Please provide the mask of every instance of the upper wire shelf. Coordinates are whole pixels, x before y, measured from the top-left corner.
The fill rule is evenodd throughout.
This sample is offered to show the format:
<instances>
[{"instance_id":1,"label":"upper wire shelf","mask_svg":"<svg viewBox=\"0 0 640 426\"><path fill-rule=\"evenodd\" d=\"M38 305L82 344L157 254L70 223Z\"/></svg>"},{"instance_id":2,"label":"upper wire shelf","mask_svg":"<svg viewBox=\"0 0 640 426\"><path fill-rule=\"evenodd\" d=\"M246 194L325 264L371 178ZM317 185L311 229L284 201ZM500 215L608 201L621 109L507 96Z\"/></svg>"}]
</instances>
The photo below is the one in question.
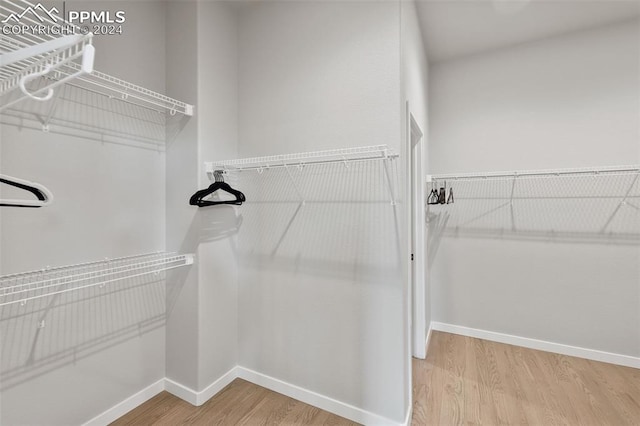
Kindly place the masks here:
<instances>
[{"instance_id":1,"label":"upper wire shelf","mask_svg":"<svg viewBox=\"0 0 640 426\"><path fill-rule=\"evenodd\" d=\"M302 203L304 204L306 197L298 186L289 168L293 167L302 168L307 165L342 163L346 165L351 162L358 162L380 160L393 160L399 156L386 145L368 146L298 153L286 154L211 162L206 162L205 166L208 177L213 181L217 171L242 171L253 170L261 173L265 170L273 168L285 168ZM389 167L389 161L384 161L383 165L390 194L391 205L396 206L395 194Z\"/></svg>"},{"instance_id":2,"label":"upper wire shelf","mask_svg":"<svg viewBox=\"0 0 640 426\"><path fill-rule=\"evenodd\" d=\"M455 191L455 203L453 208L441 208L429 205L429 221L434 235L452 236L551 240L555 241L634 244L640 243L640 165L598 167L459 174L446 174L427 176L427 181L432 190L440 187Z\"/></svg>"},{"instance_id":3,"label":"upper wire shelf","mask_svg":"<svg viewBox=\"0 0 640 426\"><path fill-rule=\"evenodd\" d=\"M465 181L491 179L537 178L571 176L615 175L636 173L640 172L640 165L625 165L621 166L611 166L580 168L547 169L533 170L525 170L506 172L508 171L479 173L448 174L427 175L427 181Z\"/></svg>"},{"instance_id":4,"label":"upper wire shelf","mask_svg":"<svg viewBox=\"0 0 640 426\"><path fill-rule=\"evenodd\" d=\"M78 26L64 22L57 14L57 8L48 9L40 3L36 5L26 0L3 0L0 6L5 27L12 25L14 20L24 26L33 25L39 28L48 28L48 31L36 31L32 33L25 31L2 31L0 38L0 111L28 99L44 101L54 99L53 89L66 83L117 100L143 108L173 115L179 113L190 117L194 112L194 106L93 69L93 56L92 33L84 34ZM33 86L35 82L39 83L35 89L27 89L27 85ZM43 123L45 131L47 123Z\"/></svg>"},{"instance_id":5,"label":"upper wire shelf","mask_svg":"<svg viewBox=\"0 0 640 426\"><path fill-rule=\"evenodd\" d=\"M190 254L182 254L158 252L157 253L145 254L111 259L62 267L50 268L29 272L0 276L0 306L8 305L17 303L24 304L31 300L97 286L102 287L111 283L157 273L184 266L193 264L194 256Z\"/></svg>"},{"instance_id":6,"label":"upper wire shelf","mask_svg":"<svg viewBox=\"0 0 640 426\"><path fill-rule=\"evenodd\" d=\"M248 170L253 170L262 171L266 169L294 166L302 166L314 164L322 164L331 163L378 160L393 159L399 157L386 145L369 146L318 151L301 153L297 153L229 160L205 163L207 173L211 176L215 170L239 171Z\"/></svg>"}]
</instances>

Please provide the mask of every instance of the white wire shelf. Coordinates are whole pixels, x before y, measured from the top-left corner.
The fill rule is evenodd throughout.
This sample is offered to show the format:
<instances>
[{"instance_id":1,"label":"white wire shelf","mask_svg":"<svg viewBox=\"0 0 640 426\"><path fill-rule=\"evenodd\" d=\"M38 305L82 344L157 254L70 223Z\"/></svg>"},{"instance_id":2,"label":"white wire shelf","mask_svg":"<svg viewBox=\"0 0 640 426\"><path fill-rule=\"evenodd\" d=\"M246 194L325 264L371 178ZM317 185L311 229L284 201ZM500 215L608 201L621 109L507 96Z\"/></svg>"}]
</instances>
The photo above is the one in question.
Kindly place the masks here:
<instances>
[{"instance_id":1,"label":"white wire shelf","mask_svg":"<svg viewBox=\"0 0 640 426\"><path fill-rule=\"evenodd\" d=\"M427 191L443 187L455 193L455 204L427 205L431 229L437 234L456 237L504 238L566 242L640 244L640 165L581 168L463 174L446 174L427 177Z\"/></svg>"},{"instance_id":2,"label":"white wire shelf","mask_svg":"<svg viewBox=\"0 0 640 426\"><path fill-rule=\"evenodd\" d=\"M110 259L100 261L46 269L22 273L0 276L0 306L18 303L23 305L31 300L98 286L102 287L112 283L153 274L193 264L194 256L190 254L182 254L160 252L133 256Z\"/></svg>"},{"instance_id":3,"label":"white wire shelf","mask_svg":"<svg viewBox=\"0 0 640 426\"><path fill-rule=\"evenodd\" d=\"M597 175L618 175L640 173L640 165L624 165L622 166L611 166L580 168L549 169L531 170L508 171L477 173L449 174L427 175L427 182L438 181L469 181L474 180L497 179L532 178L584 176Z\"/></svg>"},{"instance_id":4,"label":"white wire shelf","mask_svg":"<svg viewBox=\"0 0 640 426\"><path fill-rule=\"evenodd\" d=\"M286 154L211 162L205 162L206 172L211 176L215 170L236 171L252 170L261 171L271 168L277 168L295 166L301 167L306 165L361 161L384 160L397 158L398 156L386 145L369 146L299 153Z\"/></svg>"},{"instance_id":5,"label":"white wire shelf","mask_svg":"<svg viewBox=\"0 0 640 426\"><path fill-rule=\"evenodd\" d=\"M220 161L214 162L205 162L205 168L208 176L211 181L215 180L216 171L234 171L239 172L252 170L261 173L268 169L285 168L290 179L301 201L304 205L306 197L298 186L294 177L290 171L290 167L301 169L308 165L315 165L337 163L342 163L348 167L348 163L370 161L378 161L383 160L383 165L391 200L391 205L397 205L388 161L396 159L399 155L395 153L386 145L369 146L287 154Z\"/></svg>"},{"instance_id":6,"label":"white wire shelf","mask_svg":"<svg viewBox=\"0 0 640 426\"><path fill-rule=\"evenodd\" d=\"M0 36L0 111L29 99L48 100L55 104L53 89L63 84L71 84L102 95L108 98L136 105L140 107L174 115L178 113L189 116L194 114L194 106L93 69L93 50L91 33L85 35L79 27L65 22L41 4L36 5L26 0L3 0L0 4L0 10L3 19L8 19L4 26L12 25L12 15L20 20L20 25L31 25L58 29L54 31L30 33L26 31L15 32L3 31ZM39 83L35 89L25 86Z\"/></svg>"}]
</instances>

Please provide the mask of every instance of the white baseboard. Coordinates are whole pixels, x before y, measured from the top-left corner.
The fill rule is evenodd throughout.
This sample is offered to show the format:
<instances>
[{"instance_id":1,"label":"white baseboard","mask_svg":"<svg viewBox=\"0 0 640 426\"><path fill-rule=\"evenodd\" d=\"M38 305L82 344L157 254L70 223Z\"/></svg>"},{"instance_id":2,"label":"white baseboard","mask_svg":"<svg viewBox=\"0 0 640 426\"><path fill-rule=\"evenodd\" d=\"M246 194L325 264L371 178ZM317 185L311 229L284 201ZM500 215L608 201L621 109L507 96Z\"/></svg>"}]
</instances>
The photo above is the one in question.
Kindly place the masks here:
<instances>
[{"instance_id":1,"label":"white baseboard","mask_svg":"<svg viewBox=\"0 0 640 426\"><path fill-rule=\"evenodd\" d=\"M203 404L214 396L221 391L234 380L238 377L238 372L237 374L238 367L234 367L203 390L198 392L197 399L197 405L199 406Z\"/></svg>"},{"instance_id":2,"label":"white baseboard","mask_svg":"<svg viewBox=\"0 0 640 426\"><path fill-rule=\"evenodd\" d=\"M401 426L411 426L412 417L412 413L413 403L411 399L411 401L407 411L407 414L404 421Z\"/></svg>"},{"instance_id":3,"label":"white baseboard","mask_svg":"<svg viewBox=\"0 0 640 426\"><path fill-rule=\"evenodd\" d=\"M172 380L167 378L160 380L87 422L83 426L101 426L109 424L164 390L195 406L200 406L214 396L238 377L262 387L266 388L340 416L365 425L388 426L409 425L411 418L411 408L403 424L397 422L348 404L246 368L238 366L230 370L202 391L196 391Z\"/></svg>"},{"instance_id":4,"label":"white baseboard","mask_svg":"<svg viewBox=\"0 0 640 426\"><path fill-rule=\"evenodd\" d=\"M186 401L195 406L199 406L203 404L219 392L236 378L238 377L237 372L237 367L234 367L211 384L201 391L196 391L192 389L167 378L165 380L164 389L168 392Z\"/></svg>"},{"instance_id":5,"label":"white baseboard","mask_svg":"<svg viewBox=\"0 0 640 426\"><path fill-rule=\"evenodd\" d=\"M161 379L137 393L109 409L85 423L84 426L98 426L107 425L111 423L158 394L165 389L165 379Z\"/></svg>"},{"instance_id":6,"label":"white baseboard","mask_svg":"<svg viewBox=\"0 0 640 426\"><path fill-rule=\"evenodd\" d=\"M183 400L191 404L192 405L197 406L198 398L198 392L188 387L167 378L166 377L164 385L166 391Z\"/></svg>"},{"instance_id":7,"label":"white baseboard","mask_svg":"<svg viewBox=\"0 0 640 426\"><path fill-rule=\"evenodd\" d=\"M300 387L240 366L238 368L238 377L258 385L319 408L350 420L366 425L387 426L398 426L400 423L361 409L357 407L341 402L331 398Z\"/></svg>"},{"instance_id":8,"label":"white baseboard","mask_svg":"<svg viewBox=\"0 0 640 426\"><path fill-rule=\"evenodd\" d=\"M490 331L438 322L432 322L431 327L434 330L493 341L508 344L539 350L603 362L635 368L640 368L640 358L597 350L573 346L518 336Z\"/></svg>"},{"instance_id":9,"label":"white baseboard","mask_svg":"<svg viewBox=\"0 0 640 426\"><path fill-rule=\"evenodd\" d=\"M428 354L428 349L430 344L433 328L433 322L431 322L430 321L429 326L427 333L425 345L425 353Z\"/></svg>"}]
</instances>

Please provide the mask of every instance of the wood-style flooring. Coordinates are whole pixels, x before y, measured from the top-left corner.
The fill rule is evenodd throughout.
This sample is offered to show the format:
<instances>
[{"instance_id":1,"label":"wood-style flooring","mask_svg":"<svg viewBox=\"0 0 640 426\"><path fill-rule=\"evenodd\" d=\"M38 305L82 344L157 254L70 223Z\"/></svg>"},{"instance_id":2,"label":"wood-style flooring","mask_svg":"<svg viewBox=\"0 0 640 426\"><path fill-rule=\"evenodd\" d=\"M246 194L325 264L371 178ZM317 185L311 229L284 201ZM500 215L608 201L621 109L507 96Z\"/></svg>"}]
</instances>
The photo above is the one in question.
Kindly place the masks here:
<instances>
[{"instance_id":1,"label":"wood-style flooring","mask_svg":"<svg viewBox=\"0 0 640 426\"><path fill-rule=\"evenodd\" d=\"M357 424L343 418L240 379L236 379L219 393L200 407L195 407L165 391L125 415L112 424L120 426L127 425L136 426L161 425L171 426L184 425L222 425L226 426L241 425L326 425L344 426Z\"/></svg>"},{"instance_id":2,"label":"wood-style flooring","mask_svg":"<svg viewBox=\"0 0 640 426\"><path fill-rule=\"evenodd\" d=\"M447 425L470 424L503 425L613 425L640 425L640 370L477 339L440 332L433 332L426 360L413 360L414 396L413 425Z\"/></svg>"},{"instance_id":3,"label":"wood-style flooring","mask_svg":"<svg viewBox=\"0 0 640 426\"><path fill-rule=\"evenodd\" d=\"M424 425L562 425L599 426L640 425L640 370L439 332L433 332L426 360L413 360L413 426ZM119 425L356 425L350 421L242 380L237 379L209 401L197 408L166 392L161 393L113 423Z\"/></svg>"}]
</instances>

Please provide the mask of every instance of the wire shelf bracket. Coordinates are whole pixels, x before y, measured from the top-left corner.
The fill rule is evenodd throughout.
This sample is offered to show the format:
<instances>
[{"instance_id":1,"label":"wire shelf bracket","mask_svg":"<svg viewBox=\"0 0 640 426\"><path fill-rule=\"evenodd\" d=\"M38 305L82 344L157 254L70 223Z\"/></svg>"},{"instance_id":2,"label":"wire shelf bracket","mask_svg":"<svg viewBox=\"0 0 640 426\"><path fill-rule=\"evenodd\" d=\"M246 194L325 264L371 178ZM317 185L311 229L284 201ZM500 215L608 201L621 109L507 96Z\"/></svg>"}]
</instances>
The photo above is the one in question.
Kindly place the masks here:
<instances>
[{"instance_id":1,"label":"wire shelf bracket","mask_svg":"<svg viewBox=\"0 0 640 426\"><path fill-rule=\"evenodd\" d=\"M8 22L14 17L19 17L21 25L39 27L48 26L50 31L33 33L4 31L0 35L0 97L7 96L17 90L21 91L23 95L11 97L0 105L0 112L24 100L49 101L53 96L53 89L64 84L73 82L83 89L145 108L172 115L179 113L191 117L194 113L194 106L93 69L95 49L92 43L93 33L84 34L82 29L74 25L58 22L59 18L53 15L40 4L35 5L26 0L4 0L0 5L0 11ZM45 84L30 92L25 86L35 80L46 80ZM36 14L36 10L47 13ZM46 132L46 124L42 127ZM30 10L35 13L25 13ZM47 94L38 96L41 92Z\"/></svg>"},{"instance_id":2,"label":"wire shelf bracket","mask_svg":"<svg viewBox=\"0 0 640 426\"><path fill-rule=\"evenodd\" d=\"M103 287L111 283L158 273L169 270L193 264L195 259L194 254L182 254L159 252L148 254L117 258L68 266L44 269L36 271L0 276L0 306L15 304L25 305L29 301L37 299L93 287Z\"/></svg>"}]
</instances>

